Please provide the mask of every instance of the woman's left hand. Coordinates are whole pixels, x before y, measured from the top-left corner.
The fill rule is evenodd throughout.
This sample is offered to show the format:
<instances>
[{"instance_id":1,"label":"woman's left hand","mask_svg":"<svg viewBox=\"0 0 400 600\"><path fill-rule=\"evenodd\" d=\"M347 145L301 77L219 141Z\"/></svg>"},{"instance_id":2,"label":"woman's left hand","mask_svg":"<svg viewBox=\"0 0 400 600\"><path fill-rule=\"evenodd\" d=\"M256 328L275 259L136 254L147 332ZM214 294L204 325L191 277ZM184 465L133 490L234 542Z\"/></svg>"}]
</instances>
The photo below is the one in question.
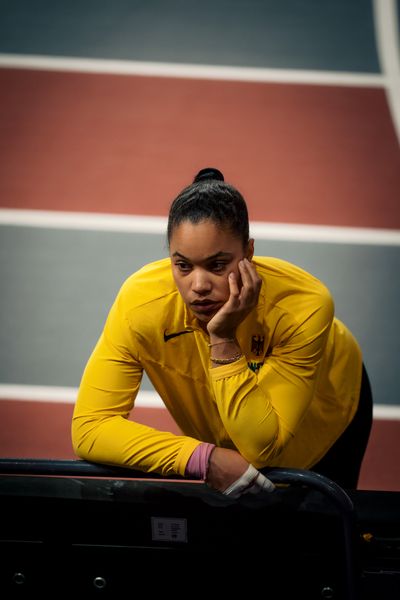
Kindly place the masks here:
<instances>
[{"instance_id":1,"label":"woman's left hand","mask_svg":"<svg viewBox=\"0 0 400 600\"><path fill-rule=\"evenodd\" d=\"M255 266L246 258L238 262L239 272L242 286L240 285L237 276L232 271L228 277L230 295L227 301L212 318L208 323L207 327L210 337L213 336L220 338L234 338L237 327L257 304L262 283L261 279L257 273Z\"/></svg>"}]
</instances>

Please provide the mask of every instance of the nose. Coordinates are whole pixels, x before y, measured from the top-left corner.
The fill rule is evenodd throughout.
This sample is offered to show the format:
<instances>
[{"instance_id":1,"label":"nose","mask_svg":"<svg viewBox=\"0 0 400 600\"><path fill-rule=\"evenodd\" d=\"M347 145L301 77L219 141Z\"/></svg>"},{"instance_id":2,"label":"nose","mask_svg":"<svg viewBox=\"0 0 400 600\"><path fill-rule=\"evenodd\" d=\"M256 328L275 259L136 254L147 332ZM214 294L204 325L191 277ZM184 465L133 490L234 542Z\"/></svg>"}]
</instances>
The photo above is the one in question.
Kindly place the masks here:
<instances>
[{"instance_id":1,"label":"nose","mask_svg":"<svg viewBox=\"0 0 400 600\"><path fill-rule=\"evenodd\" d=\"M212 288L212 284L209 276L206 270L202 269L195 269L192 274L192 290L198 294L202 295L206 294L210 292Z\"/></svg>"}]
</instances>

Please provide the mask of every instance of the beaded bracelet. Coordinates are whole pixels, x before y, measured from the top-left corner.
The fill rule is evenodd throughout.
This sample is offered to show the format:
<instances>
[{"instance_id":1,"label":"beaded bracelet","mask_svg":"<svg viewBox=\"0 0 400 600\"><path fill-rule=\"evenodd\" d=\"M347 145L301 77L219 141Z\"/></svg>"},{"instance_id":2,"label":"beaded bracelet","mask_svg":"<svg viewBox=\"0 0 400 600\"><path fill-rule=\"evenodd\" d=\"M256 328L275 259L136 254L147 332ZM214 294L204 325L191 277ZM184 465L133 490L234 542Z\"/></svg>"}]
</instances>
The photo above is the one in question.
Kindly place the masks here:
<instances>
[{"instance_id":1,"label":"beaded bracelet","mask_svg":"<svg viewBox=\"0 0 400 600\"><path fill-rule=\"evenodd\" d=\"M235 342L237 341L233 338L230 338L223 341L212 344L210 343L209 342L208 347L212 347L218 345L226 343L230 343Z\"/></svg>"},{"instance_id":2,"label":"beaded bracelet","mask_svg":"<svg viewBox=\"0 0 400 600\"><path fill-rule=\"evenodd\" d=\"M240 354L236 354L236 355L230 358L223 359L219 359L211 357L210 358L211 362L222 365L227 364L229 364L235 362L240 359L243 355L241 352Z\"/></svg>"}]
</instances>

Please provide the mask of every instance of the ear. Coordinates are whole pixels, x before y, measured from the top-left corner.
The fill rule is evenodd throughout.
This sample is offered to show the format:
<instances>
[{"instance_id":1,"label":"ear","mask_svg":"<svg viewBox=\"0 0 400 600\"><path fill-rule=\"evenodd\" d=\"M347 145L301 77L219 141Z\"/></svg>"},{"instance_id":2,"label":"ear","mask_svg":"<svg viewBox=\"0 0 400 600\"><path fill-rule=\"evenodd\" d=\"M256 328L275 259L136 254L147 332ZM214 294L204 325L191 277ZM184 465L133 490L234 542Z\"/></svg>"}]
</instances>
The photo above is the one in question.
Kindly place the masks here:
<instances>
[{"instance_id":1,"label":"ear","mask_svg":"<svg viewBox=\"0 0 400 600\"><path fill-rule=\"evenodd\" d=\"M246 258L250 261L251 261L254 255L254 239L250 238L248 243L246 255Z\"/></svg>"}]
</instances>

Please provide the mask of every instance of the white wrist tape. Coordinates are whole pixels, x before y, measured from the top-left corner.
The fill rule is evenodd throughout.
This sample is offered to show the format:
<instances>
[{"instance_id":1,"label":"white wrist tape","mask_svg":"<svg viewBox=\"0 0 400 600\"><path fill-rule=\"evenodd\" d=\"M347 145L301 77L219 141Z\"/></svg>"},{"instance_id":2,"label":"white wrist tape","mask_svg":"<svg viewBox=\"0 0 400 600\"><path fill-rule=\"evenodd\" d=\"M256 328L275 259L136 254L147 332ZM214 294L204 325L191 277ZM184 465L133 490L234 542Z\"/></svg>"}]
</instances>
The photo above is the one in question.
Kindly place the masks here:
<instances>
[{"instance_id":1,"label":"white wrist tape","mask_svg":"<svg viewBox=\"0 0 400 600\"><path fill-rule=\"evenodd\" d=\"M228 495L232 498L237 498L246 493L258 493L262 491L266 491L271 492L275 489L275 485L253 466L249 465L248 469L234 482L223 492L224 495Z\"/></svg>"}]
</instances>

